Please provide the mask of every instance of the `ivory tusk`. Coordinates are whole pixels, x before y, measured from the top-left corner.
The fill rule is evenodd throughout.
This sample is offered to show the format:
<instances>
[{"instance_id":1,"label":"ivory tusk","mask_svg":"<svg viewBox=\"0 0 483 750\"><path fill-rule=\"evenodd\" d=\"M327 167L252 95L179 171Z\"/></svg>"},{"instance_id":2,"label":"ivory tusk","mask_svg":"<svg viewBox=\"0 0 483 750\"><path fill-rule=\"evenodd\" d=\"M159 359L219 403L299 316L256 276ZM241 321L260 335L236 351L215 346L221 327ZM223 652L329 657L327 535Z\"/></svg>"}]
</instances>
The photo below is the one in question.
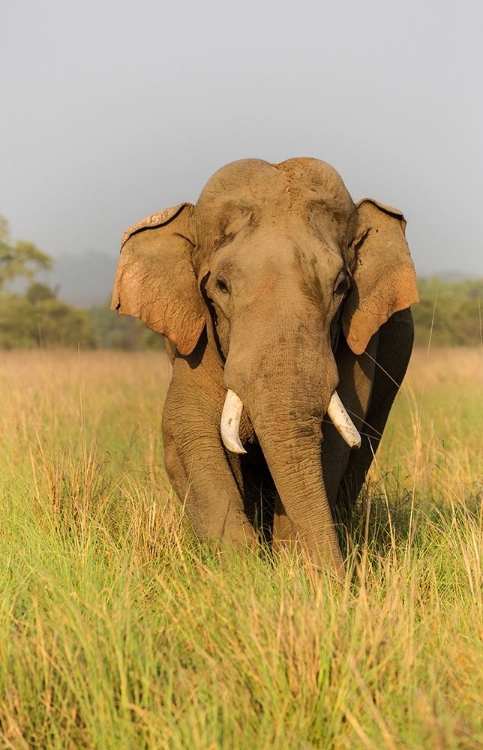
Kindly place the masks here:
<instances>
[{"instance_id":1,"label":"ivory tusk","mask_svg":"<svg viewBox=\"0 0 483 750\"><path fill-rule=\"evenodd\" d=\"M335 390L330 400L327 412L334 425L341 436L350 447L358 449L361 445L361 439L360 435L348 414L341 400Z\"/></svg>"},{"instance_id":2,"label":"ivory tusk","mask_svg":"<svg viewBox=\"0 0 483 750\"><path fill-rule=\"evenodd\" d=\"M239 438L239 429L241 417L243 409L243 403L239 397L233 391L229 389L226 396L221 418L220 430L223 443L228 450L234 453L241 454L245 454L246 452Z\"/></svg>"}]
</instances>

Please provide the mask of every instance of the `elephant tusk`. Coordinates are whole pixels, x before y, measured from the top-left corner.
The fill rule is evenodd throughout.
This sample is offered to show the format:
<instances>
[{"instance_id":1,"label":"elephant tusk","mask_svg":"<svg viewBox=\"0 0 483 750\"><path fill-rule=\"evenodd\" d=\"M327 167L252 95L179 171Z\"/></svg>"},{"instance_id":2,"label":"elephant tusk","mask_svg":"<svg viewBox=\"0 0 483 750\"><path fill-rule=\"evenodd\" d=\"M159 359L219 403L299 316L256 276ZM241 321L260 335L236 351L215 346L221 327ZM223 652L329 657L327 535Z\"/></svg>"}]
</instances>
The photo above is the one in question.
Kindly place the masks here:
<instances>
[{"instance_id":1,"label":"elephant tusk","mask_svg":"<svg viewBox=\"0 0 483 750\"><path fill-rule=\"evenodd\" d=\"M327 412L337 430L346 443L352 448L360 449L361 443L361 437L346 410L341 400L335 390L330 400Z\"/></svg>"},{"instance_id":2,"label":"elephant tusk","mask_svg":"<svg viewBox=\"0 0 483 750\"><path fill-rule=\"evenodd\" d=\"M243 403L239 397L233 391L228 389L221 417L221 422L220 427L222 440L224 445L229 451L239 454L245 454L246 452L239 438L239 429L241 417L243 409Z\"/></svg>"}]
</instances>

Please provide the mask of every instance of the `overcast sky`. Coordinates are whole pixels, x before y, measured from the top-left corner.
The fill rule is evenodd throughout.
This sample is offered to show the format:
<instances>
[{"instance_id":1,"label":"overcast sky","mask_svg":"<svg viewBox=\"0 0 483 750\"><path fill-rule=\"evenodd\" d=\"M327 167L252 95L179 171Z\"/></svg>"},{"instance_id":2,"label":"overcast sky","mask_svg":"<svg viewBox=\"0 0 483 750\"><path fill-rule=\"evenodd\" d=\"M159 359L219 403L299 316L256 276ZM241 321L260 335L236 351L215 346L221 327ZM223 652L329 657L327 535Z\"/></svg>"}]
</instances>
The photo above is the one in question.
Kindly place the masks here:
<instances>
[{"instance_id":1,"label":"overcast sky","mask_svg":"<svg viewBox=\"0 0 483 750\"><path fill-rule=\"evenodd\" d=\"M9 220L13 237L31 240L53 256L93 249L117 255L123 229L143 216L184 200L195 201L205 182L223 163L253 156L275 162L295 156L313 156L330 162L341 174L354 199L370 196L402 209L408 221L407 235L419 273L455 271L483 276L483 251L480 228L483 197L483 12L480 0L365 0L298 0L188 1L123 0L2 0L0 28L0 213Z\"/></svg>"}]
</instances>

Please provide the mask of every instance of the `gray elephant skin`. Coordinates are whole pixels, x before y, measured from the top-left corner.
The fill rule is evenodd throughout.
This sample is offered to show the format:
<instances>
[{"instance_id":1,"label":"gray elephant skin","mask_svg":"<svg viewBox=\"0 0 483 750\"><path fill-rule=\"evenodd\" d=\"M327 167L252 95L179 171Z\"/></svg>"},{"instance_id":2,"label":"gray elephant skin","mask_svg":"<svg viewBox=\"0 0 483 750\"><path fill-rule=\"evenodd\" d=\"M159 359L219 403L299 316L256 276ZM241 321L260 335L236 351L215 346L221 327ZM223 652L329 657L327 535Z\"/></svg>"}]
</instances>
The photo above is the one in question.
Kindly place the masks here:
<instances>
[{"instance_id":1,"label":"gray elephant skin","mask_svg":"<svg viewBox=\"0 0 483 750\"><path fill-rule=\"evenodd\" d=\"M377 449L392 404L405 374L414 341L410 305L418 301L416 278L406 239L404 216L397 210L369 198L354 204L340 176L330 165L317 159L295 158L276 165L253 159L237 161L220 169L206 184L196 205L184 203L142 220L124 234L111 308L138 318L165 337L174 369L162 417L166 471L197 536L237 544L256 544L261 534L275 550L287 545L300 547L317 567L330 568L340 575L345 569L335 524L348 520ZM341 436L327 414L335 389L363 440L359 450L352 449ZM243 409L229 450L221 438L220 423L227 394Z\"/></svg>"}]
</instances>

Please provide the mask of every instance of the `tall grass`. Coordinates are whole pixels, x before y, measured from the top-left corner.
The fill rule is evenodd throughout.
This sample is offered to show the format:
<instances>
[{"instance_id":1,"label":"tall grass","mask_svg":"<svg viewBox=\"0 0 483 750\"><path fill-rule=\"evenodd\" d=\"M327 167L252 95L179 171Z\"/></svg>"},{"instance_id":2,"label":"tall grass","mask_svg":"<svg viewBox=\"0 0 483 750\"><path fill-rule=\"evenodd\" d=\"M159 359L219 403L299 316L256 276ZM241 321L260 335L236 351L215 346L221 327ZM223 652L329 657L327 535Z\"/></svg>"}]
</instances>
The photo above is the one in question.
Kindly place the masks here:
<instances>
[{"instance_id":1,"label":"tall grass","mask_svg":"<svg viewBox=\"0 0 483 750\"><path fill-rule=\"evenodd\" d=\"M361 502L349 545L348 572L342 585L326 574L316 575L301 562L286 555L274 560L262 552L216 551L194 539L164 476L160 423L170 367L160 354L49 353L4 353L0 374L1 519L0 524L0 735L4 747L17 748L438 748L483 748L482 448L481 444L483 363L481 351L434 351L416 352Z\"/></svg>"}]
</instances>

